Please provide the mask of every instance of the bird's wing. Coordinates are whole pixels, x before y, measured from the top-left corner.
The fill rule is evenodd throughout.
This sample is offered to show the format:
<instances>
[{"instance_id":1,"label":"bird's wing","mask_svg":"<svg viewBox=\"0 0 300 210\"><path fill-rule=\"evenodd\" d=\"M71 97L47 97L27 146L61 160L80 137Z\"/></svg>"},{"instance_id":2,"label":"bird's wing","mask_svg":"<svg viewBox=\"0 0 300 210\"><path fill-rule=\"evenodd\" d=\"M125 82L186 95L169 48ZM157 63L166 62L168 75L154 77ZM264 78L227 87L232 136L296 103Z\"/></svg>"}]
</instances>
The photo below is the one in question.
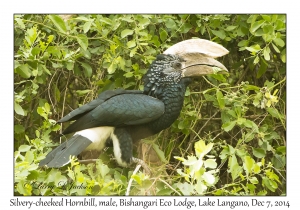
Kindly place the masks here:
<instances>
[{"instance_id":1,"label":"bird's wing","mask_svg":"<svg viewBox=\"0 0 300 210\"><path fill-rule=\"evenodd\" d=\"M129 94L127 93L136 94L141 94L142 92L143 91L135 90L130 90L119 89L115 90L109 90L105 91L100 94L99 94L98 98L76 109L71 112L58 121L59 123L76 120L78 119L87 113L94 109L101 104L107 100L117 95L124 94Z\"/></svg>"},{"instance_id":2,"label":"bird's wing","mask_svg":"<svg viewBox=\"0 0 300 210\"><path fill-rule=\"evenodd\" d=\"M147 95L141 94L125 93L127 94L122 94L116 95L101 103L95 108L79 118L64 131L63 134L66 134L90 128L102 126L112 126L116 127L120 126L133 125L143 124L154 120L161 116L165 111L165 107L163 102L157 99Z\"/></svg>"}]
</instances>

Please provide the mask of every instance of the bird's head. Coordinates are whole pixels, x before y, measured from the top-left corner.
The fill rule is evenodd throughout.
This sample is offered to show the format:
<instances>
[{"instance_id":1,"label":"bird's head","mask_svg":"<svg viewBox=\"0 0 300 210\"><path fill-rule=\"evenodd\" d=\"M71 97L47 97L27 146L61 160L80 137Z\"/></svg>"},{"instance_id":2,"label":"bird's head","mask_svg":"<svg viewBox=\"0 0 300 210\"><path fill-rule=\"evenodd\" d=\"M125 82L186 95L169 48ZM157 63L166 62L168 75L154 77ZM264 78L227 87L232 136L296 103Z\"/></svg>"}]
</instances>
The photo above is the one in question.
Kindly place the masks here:
<instances>
[{"instance_id":1,"label":"bird's head","mask_svg":"<svg viewBox=\"0 0 300 210\"><path fill-rule=\"evenodd\" d=\"M178 83L183 80L190 81L190 80L184 78L198 77L203 75L225 73L228 71L225 66L213 58L224 56L229 51L222 46L216 43L207 40L199 39L190 39L178 43L174 45L169 48L162 54L158 55L155 61L154 60L144 78L146 92L154 92L163 88L164 86Z\"/></svg>"}]
</instances>

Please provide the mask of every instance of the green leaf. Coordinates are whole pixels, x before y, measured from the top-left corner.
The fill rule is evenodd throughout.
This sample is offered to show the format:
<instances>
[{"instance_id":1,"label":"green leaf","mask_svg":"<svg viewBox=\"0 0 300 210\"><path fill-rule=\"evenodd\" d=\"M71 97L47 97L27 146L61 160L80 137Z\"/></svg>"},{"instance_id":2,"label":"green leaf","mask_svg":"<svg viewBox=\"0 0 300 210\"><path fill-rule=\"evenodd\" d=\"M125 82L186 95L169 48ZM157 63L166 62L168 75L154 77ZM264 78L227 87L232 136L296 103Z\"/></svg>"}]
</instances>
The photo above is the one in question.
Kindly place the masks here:
<instances>
[{"instance_id":1,"label":"green leaf","mask_svg":"<svg viewBox=\"0 0 300 210\"><path fill-rule=\"evenodd\" d=\"M249 128L251 128L255 131L258 132L258 127L255 122L252 121L247 119L247 121L246 119L243 123L243 125Z\"/></svg>"},{"instance_id":2,"label":"green leaf","mask_svg":"<svg viewBox=\"0 0 300 210\"><path fill-rule=\"evenodd\" d=\"M255 66L260 60L260 59L258 55L257 55L254 60L253 63Z\"/></svg>"},{"instance_id":3,"label":"green leaf","mask_svg":"<svg viewBox=\"0 0 300 210\"><path fill-rule=\"evenodd\" d=\"M123 75L127 78L129 78L133 77L133 72L127 72Z\"/></svg>"},{"instance_id":4,"label":"green leaf","mask_svg":"<svg viewBox=\"0 0 300 210\"><path fill-rule=\"evenodd\" d=\"M278 168L283 168L285 166L286 162L286 160L285 155L281 155L275 154L272 158L271 160L275 168L280 169Z\"/></svg>"},{"instance_id":5,"label":"green leaf","mask_svg":"<svg viewBox=\"0 0 300 210\"><path fill-rule=\"evenodd\" d=\"M113 74L116 70L117 68L117 64L113 63L111 63L111 64L108 69L107 69L109 74Z\"/></svg>"},{"instance_id":6,"label":"green leaf","mask_svg":"<svg viewBox=\"0 0 300 210\"><path fill-rule=\"evenodd\" d=\"M38 107L37 109L37 113L40 115L44 114L44 109L42 107Z\"/></svg>"},{"instance_id":7,"label":"green leaf","mask_svg":"<svg viewBox=\"0 0 300 210\"><path fill-rule=\"evenodd\" d=\"M52 21L55 26L60 32L65 33L67 32L67 30L64 20L58 15L50 15L48 16L51 21Z\"/></svg>"},{"instance_id":8,"label":"green leaf","mask_svg":"<svg viewBox=\"0 0 300 210\"><path fill-rule=\"evenodd\" d=\"M233 180L233 181L241 174L243 170L242 167L237 164L235 165L234 165L231 172L231 176Z\"/></svg>"},{"instance_id":9,"label":"green leaf","mask_svg":"<svg viewBox=\"0 0 300 210\"><path fill-rule=\"evenodd\" d=\"M266 151L264 149L260 148L252 148L253 154L254 156L258 158L262 158L266 156Z\"/></svg>"},{"instance_id":10,"label":"green leaf","mask_svg":"<svg viewBox=\"0 0 300 210\"><path fill-rule=\"evenodd\" d=\"M230 152L229 154L229 150L228 146L225 146L221 152L219 156L222 160L226 158L228 155L229 157Z\"/></svg>"},{"instance_id":11,"label":"green leaf","mask_svg":"<svg viewBox=\"0 0 300 210\"><path fill-rule=\"evenodd\" d=\"M92 69L90 65L86 63L81 63L81 64L84 69L84 73L86 77L91 77L92 73Z\"/></svg>"},{"instance_id":12,"label":"green leaf","mask_svg":"<svg viewBox=\"0 0 300 210\"><path fill-rule=\"evenodd\" d=\"M271 21L271 15L261 15L263 19L269 22Z\"/></svg>"},{"instance_id":13,"label":"green leaf","mask_svg":"<svg viewBox=\"0 0 300 210\"><path fill-rule=\"evenodd\" d=\"M256 44L257 45L253 45L249 47L245 47L248 51L256 53L257 52L260 50L261 50L261 49L260 45Z\"/></svg>"},{"instance_id":14,"label":"green leaf","mask_svg":"<svg viewBox=\"0 0 300 210\"><path fill-rule=\"evenodd\" d=\"M279 153L286 154L286 146L280 146L276 148L276 151Z\"/></svg>"},{"instance_id":15,"label":"green leaf","mask_svg":"<svg viewBox=\"0 0 300 210\"><path fill-rule=\"evenodd\" d=\"M220 109L224 109L225 107L225 100L223 95L221 91L219 90L217 90L216 93L216 95Z\"/></svg>"},{"instance_id":16,"label":"green leaf","mask_svg":"<svg viewBox=\"0 0 300 210\"><path fill-rule=\"evenodd\" d=\"M113 23L113 21L111 19L104 17L103 17L98 20L109 25L112 25Z\"/></svg>"},{"instance_id":17,"label":"green leaf","mask_svg":"<svg viewBox=\"0 0 300 210\"><path fill-rule=\"evenodd\" d=\"M285 42L280 38L276 38L272 41L278 46L281 47L285 46Z\"/></svg>"},{"instance_id":18,"label":"green leaf","mask_svg":"<svg viewBox=\"0 0 300 210\"><path fill-rule=\"evenodd\" d=\"M54 39L54 35L49 35L47 40L47 44L51 43L53 40Z\"/></svg>"},{"instance_id":19,"label":"green leaf","mask_svg":"<svg viewBox=\"0 0 300 210\"><path fill-rule=\"evenodd\" d=\"M25 157L24 161L28 162L28 164L31 164L34 159L34 156L33 151L28 150L25 155Z\"/></svg>"},{"instance_id":20,"label":"green leaf","mask_svg":"<svg viewBox=\"0 0 300 210\"><path fill-rule=\"evenodd\" d=\"M239 42L238 45L239 47L243 47L248 46L249 42L249 40L243 40Z\"/></svg>"},{"instance_id":21,"label":"green leaf","mask_svg":"<svg viewBox=\"0 0 300 210\"><path fill-rule=\"evenodd\" d=\"M127 46L128 48L132 48L136 46L136 44L135 40L130 40L132 41L127 42Z\"/></svg>"},{"instance_id":22,"label":"green leaf","mask_svg":"<svg viewBox=\"0 0 300 210\"><path fill-rule=\"evenodd\" d=\"M202 182L203 181L197 180L197 182L196 186L194 185L196 192L197 190L198 195L203 195L203 193L207 190L207 186Z\"/></svg>"},{"instance_id":23,"label":"green leaf","mask_svg":"<svg viewBox=\"0 0 300 210\"><path fill-rule=\"evenodd\" d=\"M280 53L280 50L276 47L277 46L272 43L272 45L274 49L277 53Z\"/></svg>"},{"instance_id":24,"label":"green leaf","mask_svg":"<svg viewBox=\"0 0 300 210\"><path fill-rule=\"evenodd\" d=\"M86 51L88 46L88 40L87 36L83 34L80 34L76 36L77 41L82 48L83 49Z\"/></svg>"},{"instance_id":25,"label":"green leaf","mask_svg":"<svg viewBox=\"0 0 300 210\"><path fill-rule=\"evenodd\" d=\"M54 95L57 102L60 102L60 94L61 94L59 89L58 88L56 84L53 85L54 89L54 93L56 93Z\"/></svg>"},{"instance_id":26,"label":"green leaf","mask_svg":"<svg viewBox=\"0 0 300 210\"><path fill-rule=\"evenodd\" d=\"M169 188L164 189L160 190L156 193L156 196L164 196L171 195L172 192L173 194L173 190Z\"/></svg>"},{"instance_id":27,"label":"green leaf","mask_svg":"<svg viewBox=\"0 0 300 210\"><path fill-rule=\"evenodd\" d=\"M65 176L61 175L61 172L57 172L56 174L55 172L54 181L55 186L60 187L61 187L61 183L63 183L67 182L67 178Z\"/></svg>"},{"instance_id":28,"label":"green leaf","mask_svg":"<svg viewBox=\"0 0 300 210\"><path fill-rule=\"evenodd\" d=\"M229 157L228 165L229 171L231 174L232 180L234 181L239 175L242 171L242 167L240 166L239 165L237 161L237 159L235 155L231 155L233 156Z\"/></svg>"},{"instance_id":29,"label":"green leaf","mask_svg":"<svg viewBox=\"0 0 300 210\"><path fill-rule=\"evenodd\" d=\"M159 35L160 33L160 39L164 42L167 38L168 34L164 29L160 28L159 32L160 31Z\"/></svg>"},{"instance_id":30,"label":"green leaf","mask_svg":"<svg viewBox=\"0 0 300 210\"><path fill-rule=\"evenodd\" d=\"M232 116L232 117L237 118L236 112L233 110L228 110L227 113Z\"/></svg>"},{"instance_id":31,"label":"green leaf","mask_svg":"<svg viewBox=\"0 0 300 210\"><path fill-rule=\"evenodd\" d=\"M151 23L149 19L147 18L143 18L139 19L139 24L144 27L150 24Z\"/></svg>"},{"instance_id":32,"label":"green leaf","mask_svg":"<svg viewBox=\"0 0 300 210\"><path fill-rule=\"evenodd\" d=\"M37 37L39 32L38 32L36 27L32 27L32 28L27 29L25 39L29 45L33 45ZM26 57L28 57L27 54Z\"/></svg>"},{"instance_id":33,"label":"green leaf","mask_svg":"<svg viewBox=\"0 0 300 210\"><path fill-rule=\"evenodd\" d=\"M151 42L153 42L156 47L159 47L161 44L159 40L159 37L156 35L155 34L152 38Z\"/></svg>"},{"instance_id":34,"label":"green leaf","mask_svg":"<svg viewBox=\"0 0 300 210\"><path fill-rule=\"evenodd\" d=\"M237 124L240 125L244 124L246 122L246 118L240 117L238 117L237 120Z\"/></svg>"},{"instance_id":35,"label":"green leaf","mask_svg":"<svg viewBox=\"0 0 300 210\"><path fill-rule=\"evenodd\" d=\"M105 177L109 172L110 170L108 166L104 164L100 164L99 166L100 172L102 178L106 178Z\"/></svg>"},{"instance_id":36,"label":"green leaf","mask_svg":"<svg viewBox=\"0 0 300 210\"><path fill-rule=\"evenodd\" d=\"M14 105L14 109L17 114L24 116L25 114L25 113L23 109L19 104L15 102Z\"/></svg>"},{"instance_id":37,"label":"green leaf","mask_svg":"<svg viewBox=\"0 0 300 210\"><path fill-rule=\"evenodd\" d=\"M285 30L286 29L285 22L283 22L283 21L278 19L277 21L276 19L275 29L278 30Z\"/></svg>"},{"instance_id":38,"label":"green leaf","mask_svg":"<svg viewBox=\"0 0 300 210\"><path fill-rule=\"evenodd\" d=\"M87 33L89 31L92 24L92 21L89 21L85 22L85 24L83 26L84 33Z\"/></svg>"},{"instance_id":39,"label":"green leaf","mask_svg":"<svg viewBox=\"0 0 300 210\"><path fill-rule=\"evenodd\" d=\"M22 145L19 147L19 151L22 152L27 152L31 147L32 146L26 145Z\"/></svg>"},{"instance_id":40,"label":"green leaf","mask_svg":"<svg viewBox=\"0 0 300 210\"><path fill-rule=\"evenodd\" d=\"M285 49L281 52L280 57L283 63L286 63L286 49Z\"/></svg>"},{"instance_id":41,"label":"green leaf","mask_svg":"<svg viewBox=\"0 0 300 210\"><path fill-rule=\"evenodd\" d=\"M80 96L85 95L93 90L77 90L76 93Z\"/></svg>"},{"instance_id":42,"label":"green leaf","mask_svg":"<svg viewBox=\"0 0 300 210\"><path fill-rule=\"evenodd\" d=\"M170 29L175 29L177 26L174 20L170 18L168 18L165 22L166 27Z\"/></svg>"},{"instance_id":43,"label":"green leaf","mask_svg":"<svg viewBox=\"0 0 300 210\"><path fill-rule=\"evenodd\" d=\"M257 178L256 177L253 177L249 178L249 181L253 184L258 184L259 183Z\"/></svg>"},{"instance_id":44,"label":"green leaf","mask_svg":"<svg viewBox=\"0 0 300 210\"><path fill-rule=\"evenodd\" d=\"M195 156L188 156L188 159L183 162L184 165L190 166L196 164L198 160Z\"/></svg>"},{"instance_id":45,"label":"green leaf","mask_svg":"<svg viewBox=\"0 0 300 210\"><path fill-rule=\"evenodd\" d=\"M278 119L283 119L284 118L283 115L281 115L277 109L272 107L269 107L265 110L267 110L269 114L270 114L274 117Z\"/></svg>"},{"instance_id":46,"label":"green leaf","mask_svg":"<svg viewBox=\"0 0 300 210\"><path fill-rule=\"evenodd\" d=\"M264 31L262 29L258 29L254 34L256 36L261 36L265 35Z\"/></svg>"},{"instance_id":47,"label":"green leaf","mask_svg":"<svg viewBox=\"0 0 300 210\"><path fill-rule=\"evenodd\" d=\"M16 72L22 77L26 79L30 77L31 76L31 72L29 68L28 64L24 64L26 65L20 65L20 66L16 68Z\"/></svg>"},{"instance_id":48,"label":"green leaf","mask_svg":"<svg viewBox=\"0 0 300 210\"><path fill-rule=\"evenodd\" d=\"M152 146L155 151L162 162L167 163L168 162L165 157L164 153L159 147L157 144L153 144Z\"/></svg>"},{"instance_id":49,"label":"green leaf","mask_svg":"<svg viewBox=\"0 0 300 210\"><path fill-rule=\"evenodd\" d=\"M253 34L258 28L260 28L265 21L266 20L259 20L261 21L257 21L252 24L250 28L250 32Z\"/></svg>"},{"instance_id":50,"label":"green leaf","mask_svg":"<svg viewBox=\"0 0 300 210\"><path fill-rule=\"evenodd\" d=\"M243 167L246 172L247 176L248 175L251 173L252 169L252 168L254 165L255 161L249 156L245 156L244 160Z\"/></svg>"},{"instance_id":51,"label":"green leaf","mask_svg":"<svg viewBox=\"0 0 300 210\"><path fill-rule=\"evenodd\" d=\"M193 186L190 184L186 182L185 181L182 185L182 183L178 183L177 186L179 190L184 194L182 195L191 195L193 192Z\"/></svg>"},{"instance_id":52,"label":"green leaf","mask_svg":"<svg viewBox=\"0 0 300 210\"><path fill-rule=\"evenodd\" d=\"M25 29L25 26L22 19L18 18L15 18L15 19L19 26L23 29Z\"/></svg>"},{"instance_id":53,"label":"green leaf","mask_svg":"<svg viewBox=\"0 0 300 210\"><path fill-rule=\"evenodd\" d=\"M260 67L257 73L256 77L259 78L266 72L268 65L268 64L262 57L260 60Z\"/></svg>"},{"instance_id":54,"label":"green leaf","mask_svg":"<svg viewBox=\"0 0 300 210\"><path fill-rule=\"evenodd\" d=\"M263 53L265 60L268 60L266 61L270 60L270 49L268 46L264 48Z\"/></svg>"},{"instance_id":55,"label":"green leaf","mask_svg":"<svg viewBox=\"0 0 300 210\"><path fill-rule=\"evenodd\" d=\"M40 134L39 130L36 130L35 133L37 138L41 137L40 136Z\"/></svg>"},{"instance_id":56,"label":"green leaf","mask_svg":"<svg viewBox=\"0 0 300 210\"><path fill-rule=\"evenodd\" d=\"M267 177L263 176L262 178L262 182L263 186L266 186L270 191L275 192L276 189L270 184L271 179L270 181Z\"/></svg>"},{"instance_id":57,"label":"green leaf","mask_svg":"<svg viewBox=\"0 0 300 210\"><path fill-rule=\"evenodd\" d=\"M46 102L44 105L46 112L49 113L51 108L50 109L50 105Z\"/></svg>"},{"instance_id":58,"label":"green leaf","mask_svg":"<svg viewBox=\"0 0 300 210\"><path fill-rule=\"evenodd\" d=\"M226 36L225 32L222 30L217 31L215 30L211 30L213 34L222 39L224 39Z\"/></svg>"},{"instance_id":59,"label":"green leaf","mask_svg":"<svg viewBox=\"0 0 300 210\"><path fill-rule=\"evenodd\" d=\"M217 167L216 159L208 159L204 161L204 164L205 168L212 168L213 169Z\"/></svg>"},{"instance_id":60,"label":"green leaf","mask_svg":"<svg viewBox=\"0 0 300 210\"><path fill-rule=\"evenodd\" d=\"M14 125L14 133L19 134L26 132L25 131L25 127L24 129L23 125Z\"/></svg>"},{"instance_id":61,"label":"green leaf","mask_svg":"<svg viewBox=\"0 0 300 210\"><path fill-rule=\"evenodd\" d=\"M73 70L74 68L74 62L67 62L66 64L66 68L69 70Z\"/></svg>"},{"instance_id":62,"label":"green leaf","mask_svg":"<svg viewBox=\"0 0 300 210\"><path fill-rule=\"evenodd\" d=\"M210 185L214 184L215 180L215 177L209 172L203 172L205 173L201 176L208 185Z\"/></svg>"},{"instance_id":63,"label":"green leaf","mask_svg":"<svg viewBox=\"0 0 300 210\"><path fill-rule=\"evenodd\" d=\"M178 156L174 156L174 158L183 162L184 161L185 161L187 160L183 158Z\"/></svg>"},{"instance_id":64,"label":"green leaf","mask_svg":"<svg viewBox=\"0 0 300 210\"><path fill-rule=\"evenodd\" d=\"M210 152L213 146L213 143L210 143L206 145L204 141L202 140L200 140L196 142L195 145L194 144L196 154L198 157L200 156L204 157L203 156Z\"/></svg>"},{"instance_id":65,"label":"green leaf","mask_svg":"<svg viewBox=\"0 0 300 210\"><path fill-rule=\"evenodd\" d=\"M24 180L19 180L21 181L17 184L16 188L19 193L23 195L32 195L32 187L28 182Z\"/></svg>"},{"instance_id":66,"label":"green leaf","mask_svg":"<svg viewBox=\"0 0 300 210\"><path fill-rule=\"evenodd\" d=\"M256 163L253 168L253 172L256 174L259 174L261 171L259 163Z\"/></svg>"},{"instance_id":67,"label":"green leaf","mask_svg":"<svg viewBox=\"0 0 300 210\"><path fill-rule=\"evenodd\" d=\"M231 122L227 122L222 125L222 129L227 132L233 129L233 128L236 124L236 121L229 121Z\"/></svg>"},{"instance_id":68,"label":"green leaf","mask_svg":"<svg viewBox=\"0 0 300 210\"><path fill-rule=\"evenodd\" d=\"M189 23L184 23L181 29L181 32L184 33L190 32L189 31L193 26Z\"/></svg>"},{"instance_id":69,"label":"green leaf","mask_svg":"<svg viewBox=\"0 0 300 210\"><path fill-rule=\"evenodd\" d=\"M126 29L122 31L121 34L121 38L123 38L129 35L132 35L134 31L135 30Z\"/></svg>"},{"instance_id":70,"label":"green leaf","mask_svg":"<svg viewBox=\"0 0 300 210\"><path fill-rule=\"evenodd\" d=\"M253 90L258 91L261 89L257 86L253 85L244 85L244 88L247 90Z\"/></svg>"},{"instance_id":71,"label":"green leaf","mask_svg":"<svg viewBox=\"0 0 300 210\"><path fill-rule=\"evenodd\" d=\"M136 174L134 175L132 175L131 178L137 182L141 187L142 183L141 177Z\"/></svg>"},{"instance_id":72,"label":"green leaf","mask_svg":"<svg viewBox=\"0 0 300 210\"><path fill-rule=\"evenodd\" d=\"M237 29L237 26L232 25L230 26L226 26L228 27L224 30L228 31L231 31L235 29L236 27Z\"/></svg>"}]
</instances>

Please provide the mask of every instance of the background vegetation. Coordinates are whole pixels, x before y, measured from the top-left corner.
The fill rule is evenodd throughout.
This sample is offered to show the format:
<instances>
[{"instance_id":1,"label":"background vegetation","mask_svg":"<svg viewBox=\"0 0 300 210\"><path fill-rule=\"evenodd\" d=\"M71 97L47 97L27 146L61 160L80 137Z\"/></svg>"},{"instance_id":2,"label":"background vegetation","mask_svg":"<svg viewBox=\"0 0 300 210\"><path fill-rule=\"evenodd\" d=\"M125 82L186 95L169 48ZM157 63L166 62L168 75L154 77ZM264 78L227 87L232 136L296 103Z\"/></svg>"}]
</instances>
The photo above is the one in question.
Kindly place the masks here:
<instances>
[{"instance_id":1,"label":"background vegetation","mask_svg":"<svg viewBox=\"0 0 300 210\"><path fill-rule=\"evenodd\" d=\"M208 195L285 195L286 191L286 31L286 15L257 15L119 15L14 15L14 103L15 195ZM55 122L73 109L93 99L104 90L117 88L132 89L143 89L141 79L156 56L170 46L180 41L195 37L211 40L222 45L231 52L220 60L230 71L230 76L207 76L197 80L187 89L184 107L178 120L169 128L150 139L142 140L135 150L135 155L145 160L154 172L150 175L132 168L121 168L112 159L112 148L106 149L95 164L79 164L77 159L72 160L71 164L59 169L38 168L39 161L59 143L58 134L67 124L60 125Z\"/></svg>"}]
</instances>

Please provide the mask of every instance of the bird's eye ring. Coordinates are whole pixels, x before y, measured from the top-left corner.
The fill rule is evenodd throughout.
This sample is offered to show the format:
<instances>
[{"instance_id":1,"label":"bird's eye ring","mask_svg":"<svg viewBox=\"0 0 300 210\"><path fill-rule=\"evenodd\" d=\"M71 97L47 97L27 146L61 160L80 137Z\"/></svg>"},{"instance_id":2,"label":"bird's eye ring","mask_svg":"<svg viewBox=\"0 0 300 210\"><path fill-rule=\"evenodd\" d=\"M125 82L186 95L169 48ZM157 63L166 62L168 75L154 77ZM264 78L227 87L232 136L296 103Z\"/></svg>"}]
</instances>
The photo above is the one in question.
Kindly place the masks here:
<instances>
[{"instance_id":1,"label":"bird's eye ring","mask_svg":"<svg viewBox=\"0 0 300 210\"><path fill-rule=\"evenodd\" d=\"M181 63L180 62L176 62L174 65L175 68L181 68Z\"/></svg>"}]
</instances>

